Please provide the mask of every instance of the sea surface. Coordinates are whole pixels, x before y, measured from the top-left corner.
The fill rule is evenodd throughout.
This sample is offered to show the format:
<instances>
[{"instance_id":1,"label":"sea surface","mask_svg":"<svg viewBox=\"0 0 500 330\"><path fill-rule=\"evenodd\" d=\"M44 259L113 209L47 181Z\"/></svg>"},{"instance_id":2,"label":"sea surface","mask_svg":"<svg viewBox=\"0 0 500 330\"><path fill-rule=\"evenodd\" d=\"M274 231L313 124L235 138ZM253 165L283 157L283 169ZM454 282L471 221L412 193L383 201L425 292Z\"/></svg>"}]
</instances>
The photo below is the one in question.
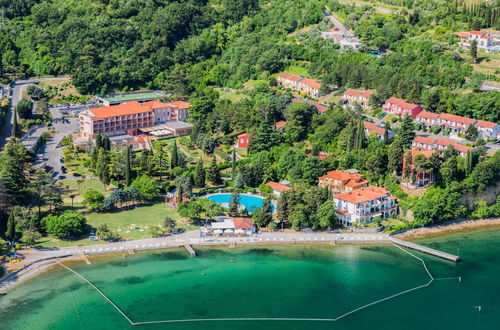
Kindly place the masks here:
<instances>
[{"instance_id":1,"label":"sea surface","mask_svg":"<svg viewBox=\"0 0 500 330\"><path fill-rule=\"evenodd\" d=\"M92 265L81 262L68 263L70 267L85 277L101 290L135 322L182 319L278 317L289 318L335 318L361 306L408 289L427 283L429 278L420 261L391 245L290 245L229 248L195 248L200 256L192 259L183 249L143 253L134 255L92 258ZM486 231L452 234L436 238L420 240L422 244L461 256L464 261L457 264L419 253L412 252L423 259L435 277L462 277L461 283L456 279L435 281L427 287L379 303L349 315L337 321L218 321L169 323L133 326L108 302L94 289L74 274L58 266L22 284L0 298L0 329L208 329L487 329L500 329L500 229ZM475 307L481 305L481 312Z\"/></svg>"}]
</instances>

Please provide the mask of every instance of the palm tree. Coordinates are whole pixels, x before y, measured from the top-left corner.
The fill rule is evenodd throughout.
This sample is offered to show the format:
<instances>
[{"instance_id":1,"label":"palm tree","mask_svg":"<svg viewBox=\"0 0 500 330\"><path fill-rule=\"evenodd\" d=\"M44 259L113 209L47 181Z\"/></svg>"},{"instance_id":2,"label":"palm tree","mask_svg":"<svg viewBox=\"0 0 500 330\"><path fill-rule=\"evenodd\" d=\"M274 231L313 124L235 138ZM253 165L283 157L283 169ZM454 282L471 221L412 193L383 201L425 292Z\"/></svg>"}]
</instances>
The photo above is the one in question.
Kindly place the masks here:
<instances>
[{"instance_id":1,"label":"palm tree","mask_svg":"<svg viewBox=\"0 0 500 330\"><path fill-rule=\"evenodd\" d=\"M69 196L71 200L71 206L73 209L73 206L74 198L78 195L74 194L72 194Z\"/></svg>"}]
</instances>

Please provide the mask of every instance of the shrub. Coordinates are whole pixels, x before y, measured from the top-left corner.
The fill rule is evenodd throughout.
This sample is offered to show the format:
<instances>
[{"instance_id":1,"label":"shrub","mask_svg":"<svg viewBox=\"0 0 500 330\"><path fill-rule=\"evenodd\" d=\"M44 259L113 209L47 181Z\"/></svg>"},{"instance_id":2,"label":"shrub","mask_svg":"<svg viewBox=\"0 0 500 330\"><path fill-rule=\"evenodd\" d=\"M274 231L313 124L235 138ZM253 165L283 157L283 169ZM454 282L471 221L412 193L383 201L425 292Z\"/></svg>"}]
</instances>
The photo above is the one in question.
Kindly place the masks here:
<instances>
[{"instance_id":1,"label":"shrub","mask_svg":"<svg viewBox=\"0 0 500 330\"><path fill-rule=\"evenodd\" d=\"M48 233L58 238L68 238L82 233L86 222L86 218L81 214L77 213L73 211L67 211L59 216L51 215L45 217L42 220Z\"/></svg>"}]
</instances>

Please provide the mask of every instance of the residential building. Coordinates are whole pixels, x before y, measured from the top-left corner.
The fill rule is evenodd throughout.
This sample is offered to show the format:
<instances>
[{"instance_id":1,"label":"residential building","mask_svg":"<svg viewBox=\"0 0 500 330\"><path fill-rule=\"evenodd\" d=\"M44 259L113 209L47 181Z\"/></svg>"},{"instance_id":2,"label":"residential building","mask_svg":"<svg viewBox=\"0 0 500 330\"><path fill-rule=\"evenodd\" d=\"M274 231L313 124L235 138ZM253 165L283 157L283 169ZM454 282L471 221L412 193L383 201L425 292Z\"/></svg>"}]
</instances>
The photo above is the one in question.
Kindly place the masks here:
<instances>
[{"instance_id":1,"label":"residential building","mask_svg":"<svg viewBox=\"0 0 500 330\"><path fill-rule=\"evenodd\" d=\"M237 148L248 148L250 135L251 134L246 133L238 135Z\"/></svg>"},{"instance_id":2,"label":"residential building","mask_svg":"<svg viewBox=\"0 0 500 330\"><path fill-rule=\"evenodd\" d=\"M235 230L235 234L242 234L247 235L252 234L257 232L257 229L252 219L253 218L233 218L233 221Z\"/></svg>"},{"instance_id":3,"label":"residential building","mask_svg":"<svg viewBox=\"0 0 500 330\"><path fill-rule=\"evenodd\" d=\"M201 228L202 233L209 235L224 235L228 236L241 235L248 235L257 232L257 229L253 222L251 218L239 218L217 217L215 222L213 222L209 225Z\"/></svg>"},{"instance_id":4,"label":"residential building","mask_svg":"<svg viewBox=\"0 0 500 330\"><path fill-rule=\"evenodd\" d=\"M364 45L356 38L352 37L348 38L350 37L346 38L343 38L338 41L338 45L339 44L341 49L344 50L350 50L357 51Z\"/></svg>"},{"instance_id":5,"label":"residential building","mask_svg":"<svg viewBox=\"0 0 500 330\"><path fill-rule=\"evenodd\" d=\"M371 223L374 217L379 217L383 219L390 217L393 214L397 213L397 207L396 198L390 194L388 190L382 187L374 186L366 187L332 197L337 211L340 224L350 226L355 223L357 224L366 223Z\"/></svg>"},{"instance_id":6,"label":"residential building","mask_svg":"<svg viewBox=\"0 0 500 330\"><path fill-rule=\"evenodd\" d=\"M412 143L412 149L419 150L436 150L441 153L445 151L450 145L458 152L460 156L465 157L468 150L473 150L473 148L468 146L462 145L454 141L447 139L442 138L438 139L428 137L420 136L416 136Z\"/></svg>"},{"instance_id":7,"label":"residential building","mask_svg":"<svg viewBox=\"0 0 500 330\"><path fill-rule=\"evenodd\" d=\"M423 125L428 129L429 129L434 126L438 126L438 120L439 114L426 111L421 111L415 118L415 122Z\"/></svg>"},{"instance_id":8,"label":"residential building","mask_svg":"<svg viewBox=\"0 0 500 330\"><path fill-rule=\"evenodd\" d=\"M372 94L370 91L351 89L347 89L344 93L341 100L343 103L352 106L358 104L361 106L366 108L369 107L369 100Z\"/></svg>"},{"instance_id":9,"label":"residential building","mask_svg":"<svg viewBox=\"0 0 500 330\"><path fill-rule=\"evenodd\" d=\"M368 181L364 179L364 175L360 174L355 170L336 170L327 172L327 174L323 176L318 179L319 181L318 185L321 187L327 187L332 195L336 195L352 191L363 188L368 186Z\"/></svg>"},{"instance_id":10,"label":"residential building","mask_svg":"<svg viewBox=\"0 0 500 330\"><path fill-rule=\"evenodd\" d=\"M285 127L286 125L286 121L281 120L281 121L276 122L275 126L276 130L281 131L279 132L284 132Z\"/></svg>"},{"instance_id":11,"label":"residential building","mask_svg":"<svg viewBox=\"0 0 500 330\"><path fill-rule=\"evenodd\" d=\"M408 115L414 118L423 110L421 107L415 104L407 102L407 101L393 97L392 97L387 100L383 106L383 110L386 112L398 117L404 117Z\"/></svg>"},{"instance_id":12,"label":"residential building","mask_svg":"<svg viewBox=\"0 0 500 330\"><path fill-rule=\"evenodd\" d=\"M318 98L320 95L321 82L311 79L307 78L303 78L299 83L299 90L304 93L305 93L309 96L314 98Z\"/></svg>"},{"instance_id":13,"label":"residential building","mask_svg":"<svg viewBox=\"0 0 500 330\"><path fill-rule=\"evenodd\" d=\"M373 132L376 134L379 139L384 139L385 129L385 128L376 125L376 124L369 122L365 121L363 122L365 133L365 135L369 135ZM389 142L393 138L395 134L393 131L389 130L388 133Z\"/></svg>"},{"instance_id":14,"label":"residential building","mask_svg":"<svg viewBox=\"0 0 500 330\"><path fill-rule=\"evenodd\" d=\"M450 134L465 134L470 124L475 124L476 120L474 119L467 118L453 114L441 113L437 120L438 125L443 129L450 129Z\"/></svg>"},{"instance_id":15,"label":"residential building","mask_svg":"<svg viewBox=\"0 0 500 330\"><path fill-rule=\"evenodd\" d=\"M189 103L180 101L171 103L164 103L157 101L149 101L142 103L135 100L115 105L95 108L91 108L80 113L80 137L86 140L94 139L97 134L116 135L128 135L132 136L144 133L157 132L163 130L170 130L174 136L189 134L192 128L192 125L178 121L188 119Z\"/></svg>"},{"instance_id":16,"label":"residential building","mask_svg":"<svg viewBox=\"0 0 500 330\"><path fill-rule=\"evenodd\" d=\"M500 51L500 31L490 30L492 31L481 31L459 32L453 33L458 36L459 40L458 45L462 48L470 49L473 40L476 40L477 44L477 48L485 52L496 52Z\"/></svg>"},{"instance_id":17,"label":"residential building","mask_svg":"<svg viewBox=\"0 0 500 330\"><path fill-rule=\"evenodd\" d=\"M303 78L299 76L285 72L278 75L276 79L278 83L286 88L288 88L294 90L300 90L299 85L300 82Z\"/></svg>"},{"instance_id":18,"label":"residential building","mask_svg":"<svg viewBox=\"0 0 500 330\"><path fill-rule=\"evenodd\" d=\"M317 110L319 114L326 112L328 105L318 102L306 99L294 98L293 97L292 102L307 103L312 105L316 107Z\"/></svg>"},{"instance_id":19,"label":"residential building","mask_svg":"<svg viewBox=\"0 0 500 330\"><path fill-rule=\"evenodd\" d=\"M478 120L475 124L478 131L478 135L482 137L483 139L488 140L498 139L500 136L500 125L495 123L486 121Z\"/></svg>"},{"instance_id":20,"label":"residential building","mask_svg":"<svg viewBox=\"0 0 500 330\"><path fill-rule=\"evenodd\" d=\"M272 193L276 196L278 197L282 194L280 193L287 191L291 189L290 187L280 183L273 182L269 182L265 185L272 189Z\"/></svg>"},{"instance_id":21,"label":"residential building","mask_svg":"<svg viewBox=\"0 0 500 330\"><path fill-rule=\"evenodd\" d=\"M407 161L408 153L410 153L412 161L411 162L410 171L416 171L415 176L416 180L414 183L415 186L422 186L434 181L435 180L433 172L425 168L416 167L414 160L417 155L422 155L426 158L428 158L438 151L434 150L421 150L411 149L403 155L402 173L406 173L405 172L407 165Z\"/></svg>"}]
</instances>

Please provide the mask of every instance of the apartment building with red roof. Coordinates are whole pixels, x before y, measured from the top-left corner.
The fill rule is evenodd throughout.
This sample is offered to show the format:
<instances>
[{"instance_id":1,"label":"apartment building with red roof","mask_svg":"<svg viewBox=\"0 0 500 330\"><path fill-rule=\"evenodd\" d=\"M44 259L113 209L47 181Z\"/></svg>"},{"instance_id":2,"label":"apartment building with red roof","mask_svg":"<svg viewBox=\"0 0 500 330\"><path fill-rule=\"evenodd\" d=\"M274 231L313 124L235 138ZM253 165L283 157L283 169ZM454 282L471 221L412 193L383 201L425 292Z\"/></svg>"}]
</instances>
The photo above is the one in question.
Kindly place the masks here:
<instances>
[{"instance_id":1,"label":"apartment building with red roof","mask_svg":"<svg viewBox=\"0 0 500 330\"><path fill-rule=\"evenodd\" d=\"M314 98L318 98L320 95L321 82L308 78L303 78L299 83L299 89L300 91L305 93L309 96Z\"/></svg>"},{"instance_id":2,"label":"apartment building with red roof","mask_svg":"<svg viewBox=\"0 0 500 330\"><path fill-rule=\"evenodd\" d=\"M291 189L291 187L284 185L280 183L274 182L269 182L265 185L271 188L273 194L278 197L282 194L280 193L287 191Z\"/></svg>"},{"instance_id":3,"label":"apartment building with red roof","mask_svg":"<svg viewBox=\"0 0 500 330\"><path fill-rule=\"evenodd\" d=\"M478 135L483 137L483 138L487 140L500 139L500 125L493 122L478 120L475 124L476 127L478 131Z\"/></svg>"},{"instance_id":4,"label":"apartment building with red roof","mask_svg":"<svg viewBox=\"0 0 500 330\"><path fill-rule=\"evenodd\" d=\"M299 83L303 78L299 76L285 72L280 74L279 74L276 79L278 83L286 88L289 88L293 90L298 90L299 88Z\"/></svg>"},{"instance_id":5,"label":"apartment building with red roof","mask_svg":"<svg viewBox=\"0 0 500 330\"><path fill-rule=\"evenodd\" d=\"M305 93L309 96L315 98L321 96L320 92L321 84L319 81L312 79L299 76L285 72L278 75L276 79L279 84L287 88Z\"/></svg>"},{"instance_id":6,"label":"apartment building with red roof","mask_svg":"<svg viewBox=\"0 0 500 330\"><path fill-rule=\"evenodd\" d=\"M415 120L415 122L424 125L427 129L431 129L429 128L438 125L438 120L439 114L431 112L425 111L421 111L420 113L416 115Z\"/></svg>"},{"instance_id":7,"label":"apartment building with red roof","mask_svg":"<svg viewBox=\"0 0 500 330\"><path fill-rule=\"evenodd\" d=\"M365 133L368 137L371 133L375 133L377 135L378 139L383 139L384 137L385 132L385 128L380 127L375 124L370 122L365 121L363 122ZM395 133L393 131L389 130L388 135L389 140L390 140L394 137Z\"/></svg>"},{"instance_id":8,"label":"apartment building with red roof","mask_svg":"<svg viewBox=\"0 0 500 330\"><path fill-rule=\"evenodd\" d=\"M387 100L383 106L383 110L386 112L398 117L404 117L408 115L414 118L423 110L421 107L415 104L408 102L404 100L392 97Z\"/></svg>"},{"instance_id":9,"label":"apartment building with red roof","mask_svg":"<svg viewBox=\"0 0 500 330\"><path fill-rule=\"evenodd\" d=\"M340 224L350 226L355 223L357 224L366 223L371 223L374 217L378 217L385 219L393 215L398 213L396 198L390 194L388 190L382 187L374 186L366 187L349 192L334 196L333 198Z\"/></svg>"},{"instance_id":10,"label":"apartment building with red roof","mask_svg":"<svg viewBox=\"0 0 500 330\"><path fill-rule=\"evenodd\" d=\"M361 174L354 170L348 170L344 171L340 170L333 170L335 171L330 171L325 175L318 178L318 185L321 187L326 187L330 191L332 195L336 195L352 191L363 188L368 186L368 181L364 179L364 175Z\"/></svg>"},{"instance_id":11,"label":"apartment building with red roof","mask_svg":"<svg viewBox=\"0 0 500 330\"><path fill-rule=\"evenodd\" d=\"M437 125L444 129L449 129L450 133L459 134L465 134L467 130L470 125L475 124L476 120L452 114L440 113L437 119Z\"/></svg>"},{"instance_id":12,"label":"apartment building with red roof","mask_svg":"<svg viewBox=\"0 0 500 330\"><path fill-rule=\"evenodd\" d=\"M450 145L458 152L460 156L465 157L468 151L474 149L474 148L460 144L454 141L448 139L442 138L438 139L434 138L420 136L416 136L412 143L412 149L419 150L436 150L441 153L445 151Z\"/></svg>"},{"instance_id":13,"label":"apartment building with red roof","mask_svg":"<svg viewBox=\"0 0 500 330\"><path fill-rule=\"evenodd\" d=\"M341 99L341 102L348 105L352 106L356 104L358 104L361 106L366 108L369 107L369 100L372 94L370 91L362 90L351 89L347 89L344 93Z\"/></svg>"},{"instance_id":14,"label":"apartment building with red roof","mask_svg":"<svg viewBox=\"0 0 500 330\"><path fill-rule=\"evenodd\" d=\"M495 46L499 47L500 41L500 31L496 31L469 31L455 32L454 34L459 37L458 45L462 48L469 49L474 39L477 43L477 48L486 52L494 52L499 50Z\"/></svg>"}]
</instances>

